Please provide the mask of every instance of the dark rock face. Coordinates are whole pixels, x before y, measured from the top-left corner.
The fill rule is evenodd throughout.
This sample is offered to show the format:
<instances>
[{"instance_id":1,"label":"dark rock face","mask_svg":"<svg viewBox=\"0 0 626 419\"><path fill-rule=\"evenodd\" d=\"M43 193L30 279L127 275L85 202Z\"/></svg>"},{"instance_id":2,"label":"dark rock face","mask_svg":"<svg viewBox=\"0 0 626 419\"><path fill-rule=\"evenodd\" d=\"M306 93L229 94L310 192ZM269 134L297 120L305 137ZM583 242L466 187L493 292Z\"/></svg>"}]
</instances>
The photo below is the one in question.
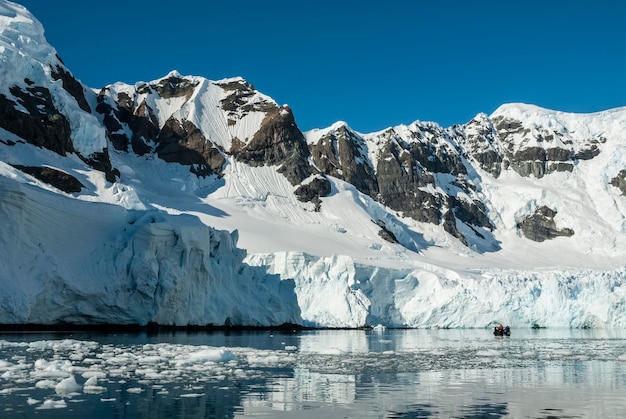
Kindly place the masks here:
<instances>
[{"instance_id":1,"label":"dark rock face","mask_svg":"<svg viewBox=\"0 0 626 419\"><path fill-rule=\"evenodd\" d=\"M27 87L23 88L14 86L9 89L11 94L16 98L16 102L0 94L0 126L36 146L48 149L62 156L75 152L69 120L55 106L50 92L47 88L35 85L31 80L25 79ZM51 75L57 80L62 80L63 86L76 100L83 111L90 112L82 86L70 73L58 65ZM107 148L88 156L83 156L77 153L79 157L93 168L104 172L108 181L114 182L119 172L112 168ZM52 176L48 170L40 173L31 168L32 176L46 176L42 180L62 189L69 188L72 192L76 192L76 186L69 183L65 185L62 175Z\"/></svg>"},{"instance_id":2,"label":"dark rock face","mask_svg":"<svg viewBox=\"0 0 626 419\"><path fill-rule=\"evenodd\" d=\"M87 158L81 157L81 159L95 169L101 171L105 173L105 177L107 181L113 183L116 181L116 177L120 177L120 173L118 169L112 167L107 147L101 152L97 152L93 154Z\"/></svg>"},{"instance_id":3,"label":"dark rock face","mask_svg":"<svg viewBox=\"0 0 626 419\"><path fill-rule=\"evenodd\" d=\"M294 193L299 200L303 202L312 202L315 206L315 210L318 211L321 209L321 198L328 196L331 192L331 185L327 178L322 175L318 175L309 183L299 186Z\"/></svg>"},{"instance_id":4,"label":"dark rock face","mask_svg":"<svg viewBox=\"0 0 626 419\"><path fill-rule=\"evenodd\" d=\"M378 187L374 170L366 153L363 139L345 127L341 127L323 137L315 144L309 146L312 158L314 164L321 172L343 180L353 185L360 191L374 198L378 192Z\"/></svg>"},{"instance_id":5,"label":"dark rock face","mask_svg":"<svg viewBox=\"0 0 626 419\"><path fill-rule=\"evenodd\" d=\"M379 148L375 163L370 161L364 141L360 136L343 126L325 135L310 147L313 163L320 171L351 183L361 191L389 208L418 221L441 225L446 231L467 245L467 240L457 226L457 222L468 224L466 231L473 231L479 239L485 237L477 230L481 228L493 230L493 226L487 214L487 209L479 199L470 197L474 196L473 184L468 180L468 172L458 146L447 132L434 124L426 123L410 127L402 138L392 129L378 135L374 140ZM382 230L381 234L391 241L390 236ZM464 197L456 192L463 192ZM409 141L405 139L408 133Z\"/></svg>"},{"instance_id":6,"label":"dark rock face","mask_svg":"<svg viewBox=\"0 0 626 419\"><path fill-rule=\"evenodd\" d=\"M181 122L174 118L170 118L165 124L158 135L156 151L159 157L167 162L177 162L184 165L190 165L192 172L199 176L207 176L213 174L221 174L225 159L223 155L209 142L195 125L188 121Z\"/></svg>"},{"instance_id":7,"label":"dark rock face","mask_svg":"<svg viewBox=\"0 0 626 419\"><path fill-rule=\"evenodd\" d=\"M385 223L379 220L376 221L374 220L371 221L373 222L381 228L378 233L379 236L385 240L391 243L399 243L399 242L394 234L386 227Z\"/></svg>"},{"instance_id":8,"label":"dark rock face","mask_svg":"<svg viewBox=\"0 0 626 419\"><path fill-rule=\"evenodd\" d=\"M134 103L128 95L122 93L118 97L118 106L109 102L105 95L106 91L104 88L98 96L98 104L95 111L102 114L107 135L113 146L116 150L123 151L128 151L130 146L133 152L139 155L143 155L153 150L152 147L147 143L156 141L159 132L158 123L151 109L144 103L135 110ZM122 124L126 124L131 132L131 139L124 133Z\"/></svg>"},{"instance_id":9,"label":"dark rock face","mask_svg":"<svg viewBox=\"0 0 626 419\"><path fill-rule=\"evenodd\" d=\"M619 172L617 176L612 179L610 184L613 186L617 187L621 192L624 197L626 197L626 169L624 169Z\"/></svg>"},{"instance_id":10,"label":"dark rock face","mask_svg":"<svg viewBox=\"0 0 626 419\"><path fill-rule=\"evenodd\" d=\"M82 84L74 78L74 76L63 67L58 65L51 70L51 75L54 80L61 80L63 88L72 95L82 110L91 114L91 109L86 100Z\"/></svg>"},{"instance_id":11,"label":"dark rock face","mask_svg":"<svg viewBox=\"0 0 626 419\"><path fill-rule=\"evenodd\" d=\"M227 82L217 84L222 88L229 93L221 101L222 109L226 111L229 119L227 123L233 124L245 114L253 111L268 112L278 109L275 104L266 100L249 101L250 98L256 94L255 88L244 80L234 80Z\"/></svg>"},{"instance_id":12,"label":"dark rock face","mask_svg":"<svg viewBox=\"0 0 626 419\"><path fill-rule=\"evenodd\" d=\"M308 161L310 155L304 136L296 125L291 111L287 108L277 108L267 114L259 129L248 144L238 143L231 148L230 153L239 160L252 166L281 165L279 170L293 185L297 185L312 174L313 170Z\"/></svg>"},{"instance_id":13,"label":"dark rock face","mask_svg":"<svg viewBox=\"0 0 626 419\"><path fill-rule=\"evenodd\" d=\"M68 174L49 167L42 167L30 166L14 165L14 167L24 172L67 193L76 193L80 192L84 185L74 177Z\"/></svg>"},{"instance_id":14,"label":"dark rock face","mask_svg":"<svg viewBox=\"0 0 626 419\"><path fill-rule=\"evenodd\" d=\"M541 242L561 236L568 237L574 235L574 230L567 228L558 229L554 220L554 216L558 213L557 212L545 206L541 206L536 208L535 212L531 215L527 216L518 223L518 227L524 237L537 242Z\"/></svg>"},{"instance_id":15,"label":"dark rock face","mask_svg":"<svg viewBox=\"0 0 626 419\"><path fill-rule=\"evenodd\" d=\"M571 141L565 138L565 133L555 130L550 130L546 128L539 128L532 135L529 129L524 127L521 121L503 117L495 117L493 122L501 142L506 145L504 158L510 163L510 167L522 176L532 176L539 178L554 172L572 171L577 160L589 160L599 154L598 144L604 141L602 137L589 139L582 149L574 151ZM519 135L533 140L540 145L514 149L512 135Z\"/></svg>"},{"instance_id":16,"label":"dark rock face","mask_svg":"<svg viewBox=\"0 0 626 419\"><path fill-rule=\"evenodd\" d=\"M481 168L489 173L496 178L500 176L502 170L508 168L508 164L503 157L503 152L500 147L498 135L493 125L486 115L479 115L463 127L454 125L451 129L452 136L459 139L459 143L463 145L466 149L468 158L475 161Z\"/></svg>"},{"instance_id":17,"label":"dark rock face","mask_svg":"<svg viewBox=\"0 0 626 419\"><path fill-rule=\"evenodd\" d=\"M69 122L66 117L57 110L54 104L49 90L43 87L31 86L24 89L14 86L9 90L17 99L17 103L8 98L0 93L0 127L19 136L31 144L51 150L61 155L65 155L74 151L71 136L71 130ZM18 105L27 111L18 110Z\"/></svg>"},{"instance_id":18,"label":"dark rock face","mask_svg":"<svg viewBox=\"0 0 626 419\"><path fill-rule=\"evenodd\" d=\"M154 151L162 159L167 162L174 162L190 166L190 171L199 176L207 176L213 174L221 175L225 159L221 151L213 146L193 123L186 120L180 121L172 117L160 128L158 120L153 111L144 99L136 108L134 99L124 93L118 93L116 103L108 96L107 89L103 89L98 96L98 104L96 111L102 115L109 140L117 150L126 151L130 149L140 156ZM165 98L184 96L188 99L192 95L197 84L178 77L170 77L153 86L147 84L138 88L145 93L154 90ZM124 125L131 131L131 139L126 135L123 129Z\"/></svg>"},{"instance_id":19,"label":"dark rock face","mask_svg":"<svg viewBox=\"0 0 626 419\"><path fill-rule=\"evenodd\" d=\"M377 167L378 199L381 203L418 221L439 224L441 219L441 210L442 202L441 197L425 191L421 188L434 181L432 174L426 172L416 164L411 155L395 141L390 140L379 153Z\"/></svg>"},{"instance_id":20,"label":"dark rock face","mask_svg":"<svg viewBox=\"0 0 626 419\"><path fill-rule=\"evenodd\" d=\"M392 140L387 143L378 157L377 176L379 194L378 198L381 203L418 221L442 225L446 231L467 245L467 239L457 228L457 221L467 224L478 236L482 238L473 226L493 230L493 226L482 203L477 199L469 199L456 194L454 189L458 189L470 197L474 195L471 183L467 181L467 170L456 148L446 141L428 141L423 137L425 130L422 130L421 134L416 136L416 140L408 144ZM447 185L436 180L442 175L451 181ZM431 133L434 138L442 138L440 133ZM437 188L446 192L436 192Z\"/></svg>"},{"instance_id":21,"label":"dark rock face","mask_svg":"<svg viewBox=\"0 0 626 419\"><path fill-rule=\"evenodd\" d=\"M184 96L189 99L193 93L195 88L199 84L184 78L176 76L170 76L169 78L163 79L153 87L163 99Z\"/></svg>"}]
</instances>

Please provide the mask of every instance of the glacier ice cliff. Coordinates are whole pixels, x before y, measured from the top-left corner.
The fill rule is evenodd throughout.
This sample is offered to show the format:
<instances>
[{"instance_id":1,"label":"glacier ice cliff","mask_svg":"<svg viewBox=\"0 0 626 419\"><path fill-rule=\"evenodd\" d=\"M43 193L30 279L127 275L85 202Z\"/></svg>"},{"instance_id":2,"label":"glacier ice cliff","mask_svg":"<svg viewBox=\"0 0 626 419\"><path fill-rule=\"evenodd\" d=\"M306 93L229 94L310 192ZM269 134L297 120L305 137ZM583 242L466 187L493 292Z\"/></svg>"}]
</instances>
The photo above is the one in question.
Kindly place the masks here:
<instances>
[{"instance_id":1,"label":"glacier ice cliff","mask_svg":"<svg viewBox=\"0 0 626 419\"><path fill-rule=\"evenodd\" d=\"M298 252L250 255L247 259L251 264L268 265L271 273L294 279L304 324L316 327L354 328L381 324L392 327L429 328L464 328L489 327L501 323L517 327L585 328L626 327L626 268L603 271L584 269L551 269L531 271L496 269L462 273L427 264L415 269L398 269L360 264L347 256L315 257Z\"/></svg>"},{"instance_id":2,"label":"glacier ice cliff","mask_svg":"<svg viewBox=\"0 0 626 419\"><path fill-rule=\"evenodd\" d=\"M236 235L206 227L195 217L187 215L174 216L156 211L136 211L109 204L85 202L66 197L0 176L0 249L4 262L0 268L0 317L5 324L146 324L150 322L166 325L229 325L262 326L301 322L293 283L242 262L246 252L236 247Z\"/></svg>"},{"instance_id":3,"label":"glacier ice cliff","mask_svg":"<svg viewBox=\"0 0 626 419\"><path fill-rule=\"evenodd\" d=\"M301 133L291 108L275 102L241 77L212 81L200 76L184 76L174 71L152 82L116 83L95 90L84 85L71 73L45 38L43 25L21 5L0 0L0 323L218 325L266 326L291 323L317 327L359 327L380 324L398 327L488 327L496 322L518 327L625 327L626 217L626 107L589 114L564 113L526 104L504 104L490 115L479 114L469 122L445 128L434 122L417 121L371 133L358 133L343 122Z\"/></svg>"}]
</instances>

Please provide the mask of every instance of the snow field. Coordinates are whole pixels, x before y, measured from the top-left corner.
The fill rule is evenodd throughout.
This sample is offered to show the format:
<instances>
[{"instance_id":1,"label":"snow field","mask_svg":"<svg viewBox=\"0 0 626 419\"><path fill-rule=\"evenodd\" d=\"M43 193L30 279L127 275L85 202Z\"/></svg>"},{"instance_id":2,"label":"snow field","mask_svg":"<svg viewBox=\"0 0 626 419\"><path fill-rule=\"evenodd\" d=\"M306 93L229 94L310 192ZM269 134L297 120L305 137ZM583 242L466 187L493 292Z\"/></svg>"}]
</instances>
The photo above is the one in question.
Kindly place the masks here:
<instances>
[{"instance_id":1,"label":"snow field","mask_svg":"<svg viewBox=\"0 0 626 419\"><path fill-rule=\"evenodd\" d=\"M228 158L223 177L197 178L186 166L165 163L151 154L118 153L107 142L102 121L80 108L75 100L50 73L61 62L45 38L42 25L23 7L0 0L0 92L11 98L10 87L28 88L25 77L50 91L56 106L71 124L75 149L85 157L108 146L112 163L122 175L113 185L74 154L63 157L31 145L0 128L0 251L6 263L0 264L0 316L8 323L159 323L171 325L238 324L256 326L288 322L325 327L396 326L421 327L486 327L501 320L518 327L626 327L623 283L626 278L626 200L610 182L624 167L626 156L626 107L588 115L563 113L523 104L504 104L489 117L479 114L472 129L483 129L496 117L521 120L521 129L506 137L512 151L527 147L565 147L576 153L596 145L601 152L591 160L578 159L572 172L525 178L508 169L497 179L477 168L469 176L496 226L492 241L474 238L467 248L436 225L415 222L382 206L344 182L330 177L331 192L316 213L312 204L297 201L293 187L275 166L251 167ZM184 76L186 82L196 87L177 97L164 98L143 82L131 86L120 82L108 87L109 94L135 96L135 108L145 101L152 108L160 127L170 118L192 121L209 141L227 151L235 138L247 143L258 130L267 113L256 110L267 104L279 108L271 98L248 88L240 78L216 81ZM450 148L455 127L445 129L433 122L417 122L359 136L361 153L374 161L384 141L437 141ZM543 205L556 210L556 227L574 229L574 236L536 243L522 237L517 223ZM48 166L74 176L86 187L78 194L66 194L10 166ZM239 108L226 112L221 102L234 92L230 83L241 83ZM343 121L305 134L310 144L331 131L350 127ZM392 232L400 243L390 243L379 237L379 224ZM450 175L436 174L439 184L454 187ZM96 92L85 89L86 99L95 110ZM150 85L182 76L174 71ZM556 134L549 140L539 136L548 128Z\"/></svg>"}]
</instances>

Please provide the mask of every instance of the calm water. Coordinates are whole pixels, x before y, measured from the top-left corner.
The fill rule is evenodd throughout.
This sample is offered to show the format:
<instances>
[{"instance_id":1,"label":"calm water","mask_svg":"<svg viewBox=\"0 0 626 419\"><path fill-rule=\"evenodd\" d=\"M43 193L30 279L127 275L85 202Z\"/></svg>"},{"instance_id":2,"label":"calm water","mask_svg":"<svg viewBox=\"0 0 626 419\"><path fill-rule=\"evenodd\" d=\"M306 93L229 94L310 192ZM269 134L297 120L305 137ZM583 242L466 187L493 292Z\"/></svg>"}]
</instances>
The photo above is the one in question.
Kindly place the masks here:
<instances>
[{"instance_id":1,"label":"calm water","mask_svg":"<svg viewBox=\"0 0 626 419\"><path fill-rule=\"evenodd\" d=\"M0 333L0 417L5 418L211 418L216 417L339 418L354 417L415 418L419 417L608 418L626 417L626 331L560 330L514 330L511 337L494 337L489 330L387 330L378 331L307 331L295 333L250 332L140 333Z\"/></svg>"}]
</instances>

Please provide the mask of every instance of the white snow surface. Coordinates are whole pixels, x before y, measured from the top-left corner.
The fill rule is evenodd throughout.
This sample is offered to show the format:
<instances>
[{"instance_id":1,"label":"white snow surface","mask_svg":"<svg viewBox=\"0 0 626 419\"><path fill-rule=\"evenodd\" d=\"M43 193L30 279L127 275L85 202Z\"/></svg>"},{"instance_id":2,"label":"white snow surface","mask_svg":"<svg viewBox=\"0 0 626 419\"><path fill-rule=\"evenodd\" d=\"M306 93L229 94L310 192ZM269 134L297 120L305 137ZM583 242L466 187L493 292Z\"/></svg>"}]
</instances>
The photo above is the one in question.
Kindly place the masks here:
<instances>
[{"instance_id":1,"label":"white snow surface","mask_svg":"<svg viewBox=\"0 0 626 419\"><path fill-rule=\"evenodd\" d=\"M64 65L59 59L56 51L45 39L43 26L32 14L21 5L3 0L0 3L0 93L19 104L9 89L14 86L24 90L31 84L48 89L53 99L55 107L68 119L72 132L72 140L76 151L86 158L97 152L101 152L107 145L106 133L103 127L95 116L89 113L82 111L75 99L64 89L61 80L55 81L50 74L59 67L65 69ZM93 93L85 90L85 94Z\"/></svg>"},{"instance_id":2,"label":"white snow surface","mask_svg":"<svg viewBox=\"0 0 626 419\"><path fill-rule=\"evenodd\" d=\"M106 87L106 94L113 99L118 99L122 93L133 99L133 107L138 108L144 103L147 107L145 116L154 116L160 128L171 118L181 121L189 121L199 128L207 140L223 150L230 150L234 138L247 144L251 139L268 113L258 109L263 103L278 108L276 102L269 97L253 89L240 77L214 81L195 76L182 76L176 71L172 71L162 78L149 82L139 82L134 85L118 83ZM156 86L167 83L170 78L182 79L194 86L189 95L182 95L164 98L156 91ZM236 91L227 85L239 85L241 89L247 89L246 94L241 97L242 107L249 107L250 111L215 111L223 108L222 102Z\"/></svg>"},{"instance_id":3,"label":"white snow surface","mask_svg":"<svg viewBox=\"0 0 626 419\"><path fill-rule=\"evenodd\" d=\"M511 139L514 149L538 145L536 133L549 128L560 132L559 142L577 152L596 139L601 153L591 160L578 160L572 172L555 172L540 178L522 177L509 168L497 178L477 168L473 182L487 207L499 249L486 251L478 242L467 247L435 225L416 222L381 205L343 181L329 177L333 190L316 213L312 204L296 200L294 188L274 166L252 167L228 158L223 177L198 178L185 166L165 162L154 156L110 151L112 164L122 174L114 185L74 155L62 156L30 145L0 128L0 318L3 323L127 323L275 325L288 322L320 327L488 327L497 322L517 327L626 327L626 198L610 182L626 165L626 107L588 115L557 112L523 104L510 104L475 119L480 125L501 116L522 121L525 129ZM70 121L81 126L73 140L83 156L104 149L107 140L99 120L79 108L74 99L49 77L49 64L59 64L54 49L46 43L40 23L19 5L0 0L0 93L7 94L10 85L24 86L26 76L49 88ZM249 88L244 99L250 112L225 112L220 105L231 91L226 85L246 82L239 78L212 81L199 77L183 77L194 85L190 94L166 99L146 88L180 75L174 71L161 79L132 86L120 83L107 87L112 98L124 93L150 106L161 126L170 117L194 122L209 141L228 151L234 138L247 142L255 135L267 113L256 105L269 103L279 109L273 100ZM432 132L442 133L437 141L448 142L453 128L445 129L432 122L418 122L368 134L359 134L365 154L374 162L383 141L435 141ZM520 219L542 204L557 210L556 225L573 229L576 234L539 243L521 237L516 226ZM86 187L79 193L67 194L14 168L15 164L52 167L76 177ZM316 142L325 134L348 125L342 122L325 129L305 133L308 142ZM375 221L382 221L400 242L394 245L382 239Z\"/></svg>"}]
</instances>

